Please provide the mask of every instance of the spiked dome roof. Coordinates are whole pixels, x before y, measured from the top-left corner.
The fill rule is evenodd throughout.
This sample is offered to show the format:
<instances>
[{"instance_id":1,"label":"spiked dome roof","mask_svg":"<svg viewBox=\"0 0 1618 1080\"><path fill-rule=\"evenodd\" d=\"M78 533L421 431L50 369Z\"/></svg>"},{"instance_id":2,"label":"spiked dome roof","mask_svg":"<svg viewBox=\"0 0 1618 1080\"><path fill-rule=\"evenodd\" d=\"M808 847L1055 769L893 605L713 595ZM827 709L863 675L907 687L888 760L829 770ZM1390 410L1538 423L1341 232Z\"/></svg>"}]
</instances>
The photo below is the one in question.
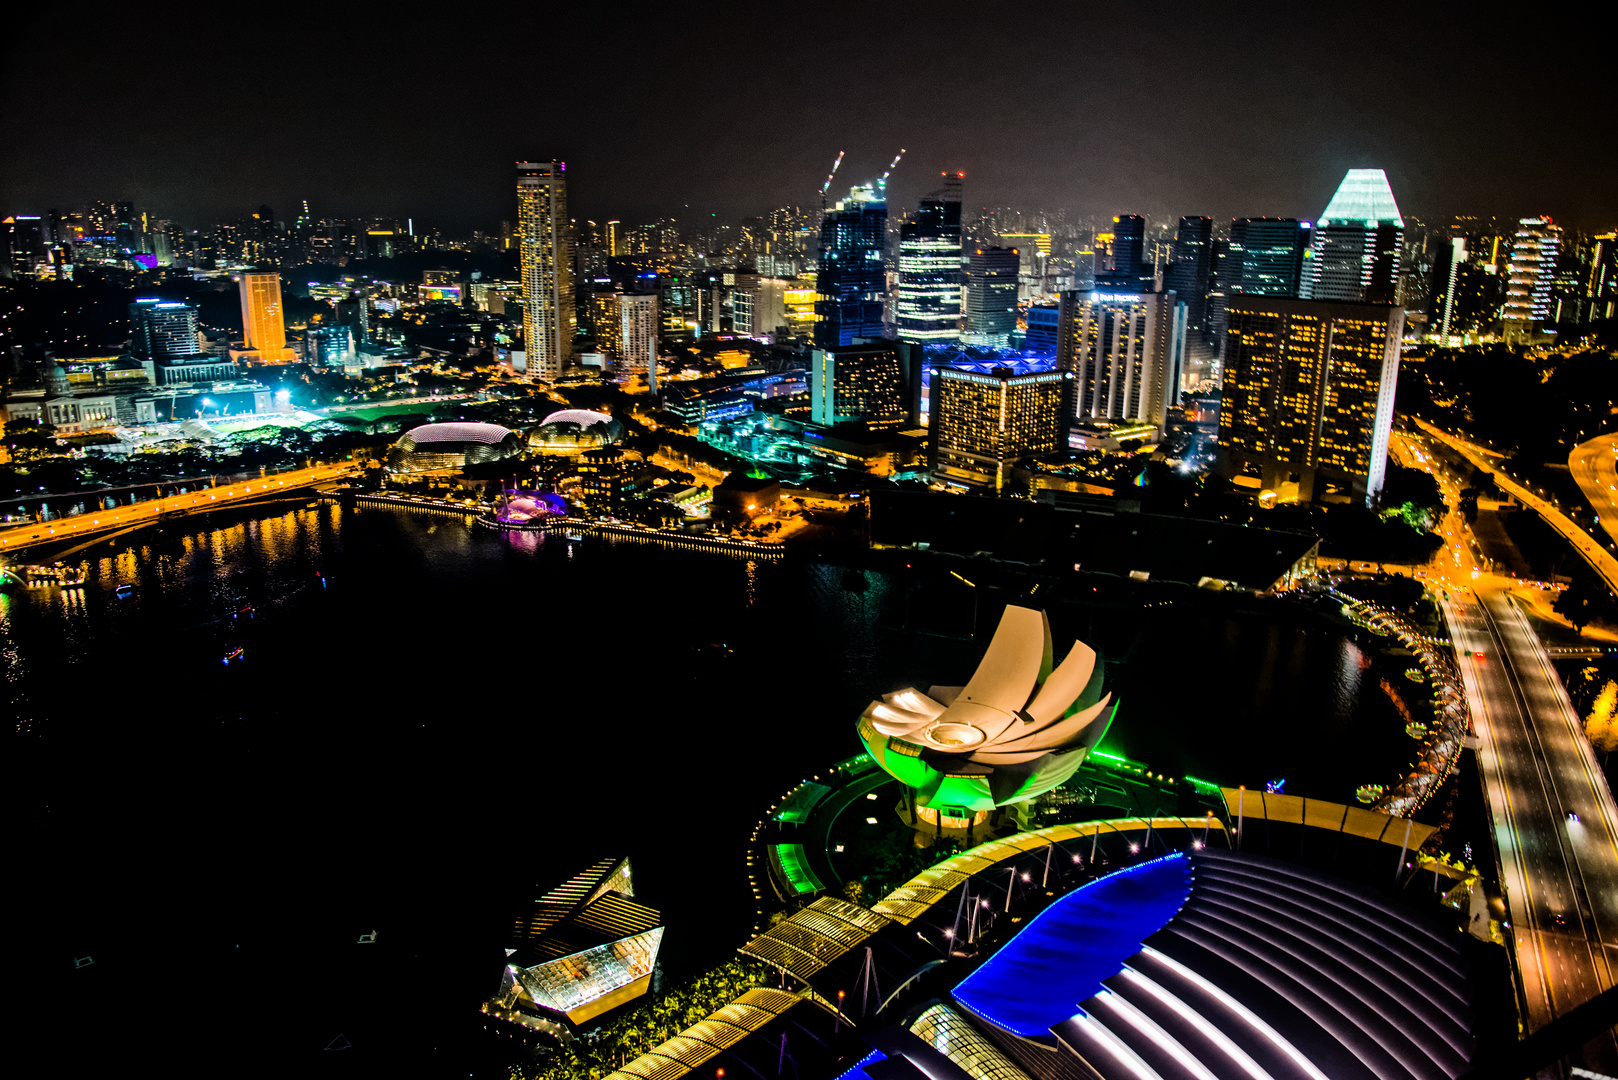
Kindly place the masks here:
<instances>
[{"instance_id":1,"label":"spiked dome roof","mask_svg":"<svg viewBox=\"0 0 1618 1080\"><path fill-rule=\"evenodd\" d=\"M919 805L977 811L1033 798L1067 780L1105 733L1115 707L1111 694L1101 693L1103 670L1093 649L1077 640L1059 666L1055 664L1048 616L1032 609L1008 606L982 661L965 687L933 687L926 695L912 688L885 695L864 710L857 730L878 765L914 790Z\"/></svg>"},{"instance_id":2,"label":"spiked dome roof","mask_svg":"<svg viewBox=\"0 0 1618 1080\"><path fill-rule=\"evenodd\" d=\"M1351 169L1347 173L1318 222L1321 227L1349 225L1363 225L1374 228L1381 224L1393 224L1403 229L1404 225L1385 173L1383 169Z\"/></svg>"}]
</instances>

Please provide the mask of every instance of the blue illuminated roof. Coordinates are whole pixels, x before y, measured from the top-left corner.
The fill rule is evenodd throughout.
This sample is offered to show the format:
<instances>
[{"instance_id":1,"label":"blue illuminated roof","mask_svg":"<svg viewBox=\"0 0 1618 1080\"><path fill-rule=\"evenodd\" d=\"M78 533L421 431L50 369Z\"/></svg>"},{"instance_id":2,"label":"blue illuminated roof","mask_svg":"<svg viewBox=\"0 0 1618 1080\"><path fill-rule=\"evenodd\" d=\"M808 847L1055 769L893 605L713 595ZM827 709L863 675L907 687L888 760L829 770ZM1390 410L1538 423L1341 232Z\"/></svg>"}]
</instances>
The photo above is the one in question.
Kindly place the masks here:
<instances>
[{"instance_id":1,"label":"blue illuminated roof","mask_svg":"<svg viewBox=\"0 0 1618 1080\"><path fill-rule=\"evenodd\" d=\"M1050 1028L1076 1014L1080 1004L1099 992L1103 981L1121 972L1125 961L1140 951L1143 940L1163 927L1185 903L1191 890L1190 862L1178 853L1112 873L1057 900L953 990L956 1001L986 1021L1022 1037L1048 1037Z\"/></svg>"},{"instance_id":2,"label":"blue illuminated roof","mask_svg":"<svg viewBox=\"0 0 1618 1080\"><path fill-rule=\"evenodd\" d=\"M1350 169L1319 220L1321 226L1352 224L1363 224L1373 227L1382 224L1404 225L1385 173L1382 169Z\"/></svg>"}]
</instances>

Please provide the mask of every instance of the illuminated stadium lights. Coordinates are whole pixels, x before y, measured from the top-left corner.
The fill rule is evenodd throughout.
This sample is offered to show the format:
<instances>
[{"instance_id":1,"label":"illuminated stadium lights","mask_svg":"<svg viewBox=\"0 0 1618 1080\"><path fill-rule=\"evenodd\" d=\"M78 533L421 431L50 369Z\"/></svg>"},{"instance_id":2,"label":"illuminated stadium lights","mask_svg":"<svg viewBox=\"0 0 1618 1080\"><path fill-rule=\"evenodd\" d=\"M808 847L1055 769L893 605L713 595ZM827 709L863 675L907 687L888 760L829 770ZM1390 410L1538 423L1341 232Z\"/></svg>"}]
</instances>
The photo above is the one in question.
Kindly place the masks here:
<instances>
[{"instance_id":1,"label":"illuminated stadium lights","mask_svg":"<svg viewBox=\"0 0 1618 1080\"><path fill-rule=\"evenodd\" d=\"M1032 609L1009 605L980 665L965 688L933 686L929 695L908 688L869 704L858 724L859 736L878 765L909 788L915 803L959 820L1004 805L1026 801L1062 783L1074 773L1110 723L1112 694L1102 694L1103 669L1093 649L1077 641L1059 666L1053 667L1053 650L1048 617Z\"/></svg>"}]
</instances>

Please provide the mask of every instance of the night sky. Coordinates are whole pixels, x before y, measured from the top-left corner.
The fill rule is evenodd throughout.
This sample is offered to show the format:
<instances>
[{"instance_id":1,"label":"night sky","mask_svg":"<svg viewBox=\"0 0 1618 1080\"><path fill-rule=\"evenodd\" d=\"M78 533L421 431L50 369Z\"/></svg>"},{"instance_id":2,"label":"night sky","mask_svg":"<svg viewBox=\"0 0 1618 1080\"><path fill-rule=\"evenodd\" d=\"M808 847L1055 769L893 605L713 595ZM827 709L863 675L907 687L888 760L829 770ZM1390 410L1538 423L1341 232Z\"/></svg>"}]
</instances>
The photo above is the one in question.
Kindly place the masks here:
<instances>
[{"instance_id":1,"label":"night sky","mask_svg":"<svg viewBox=\"0 0 1618 1080\"><path fill-rule=\"evenodd\" d=\"M306 197L317 216L395 215L461 232L514 216L510 163L522 157L566 159L575 217L736 219L784 204L812 205L836 152L849 152L832 196L879 174L900 147L909 150L889 189L896 206L911 203L945 167L967 172L967 205L1109 213L1317 216L1348 167L1385 167L1406 215L1548 213L1575 226L1610 227L1618 214L1618 143L1609 132L1617 95L1597 40L1565 20L1535 28L1467 4L1336 4L996 3L734 4L142 5L45 7L10 14L0 66L0 213L69 209L95 198L123 199L195 227L267 204L289 219Z\"/></svg>"}]
</instances>

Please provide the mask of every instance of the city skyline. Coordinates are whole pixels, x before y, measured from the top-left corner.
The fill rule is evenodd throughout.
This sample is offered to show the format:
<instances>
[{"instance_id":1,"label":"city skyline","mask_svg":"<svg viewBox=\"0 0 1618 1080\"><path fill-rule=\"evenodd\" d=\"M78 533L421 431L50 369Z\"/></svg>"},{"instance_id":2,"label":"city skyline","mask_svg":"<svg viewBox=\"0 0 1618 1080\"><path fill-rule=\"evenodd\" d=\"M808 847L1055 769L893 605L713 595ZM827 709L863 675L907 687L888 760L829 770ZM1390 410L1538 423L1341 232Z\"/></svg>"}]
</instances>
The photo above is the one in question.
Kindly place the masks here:
<instances>
[{"instance_id":1,"label":"city skyline","mask_svg":"<svg viewBox=\"0 0 1618 1080\"><path fill-rule=\"evenodd\" d=\"M788 30L770 15L715 12L705 20L644 19L644 45L629 41L607 89L583 58L557 60L557 100L538 125L467 121L471 96L356 63L332 62L344 43L362 46L369 27L323 12L319 36L329 49L288 49L276 80L148 79L133 96L118 73L87 64L49 96L30 89L48 83L49 56L26 30L12 35L0 91L20 106L0 115L0 135L13 153L0 193L6 212L41 212L104 198L126 199L199 226L267 203L289 220L306 198L321 216L397 215L459 231L510 219L502 173L515 161L536 156L574 162L573 209L578 219L739 218L782 205L812 206L831 159L846 150L838 186L870 181L901 146L910 151L889 185L892 205L912 206L942 168L966 172L971 208L1010 205L1093 214L1311 217L1348 168L1383 166L1409 215L1549 215L1577 226L1601 227L1618 209L1611 183L1616 151L1597 140L1559 158L1485 152L1494 133L1530 129L1568 111L1610 112L1612 93L1590 66L1508 49L1479 27L1419 11L1353 12L1351 62L1323 71L1308 43L1343 39L1350 17L1253 7L1251 15L1188 13L1167 21L1112 5L1068 13L1030 7L982 12L946 4L926 19L866 12L871 39L810 61L769 44ZM112 13L100 25L137 55L157 46L166 57L228 54L234 28L220 23L160 27ZM1111 51L1138 57L1138 79L1109 79L1040 59L1041 41L1104 40ZM436 53L490 58L489 89L499 88L498 17L466 26L435 26ZM984 75L940 110L934 80L911 73L918 57L960 55L968 41L976 51L960 63ZM747 76L719 78L681 61L700 45L768 60ZM562 25L583 37L610 30L586 14ZM838 76L857 67L877 76L856 86ZM536 16L510 15L509 31L528 32ZM1125 131L1123 152L1097 150ZM1364 25L1399 27L1366 35Z\"/></svg>"}]
</instances>

